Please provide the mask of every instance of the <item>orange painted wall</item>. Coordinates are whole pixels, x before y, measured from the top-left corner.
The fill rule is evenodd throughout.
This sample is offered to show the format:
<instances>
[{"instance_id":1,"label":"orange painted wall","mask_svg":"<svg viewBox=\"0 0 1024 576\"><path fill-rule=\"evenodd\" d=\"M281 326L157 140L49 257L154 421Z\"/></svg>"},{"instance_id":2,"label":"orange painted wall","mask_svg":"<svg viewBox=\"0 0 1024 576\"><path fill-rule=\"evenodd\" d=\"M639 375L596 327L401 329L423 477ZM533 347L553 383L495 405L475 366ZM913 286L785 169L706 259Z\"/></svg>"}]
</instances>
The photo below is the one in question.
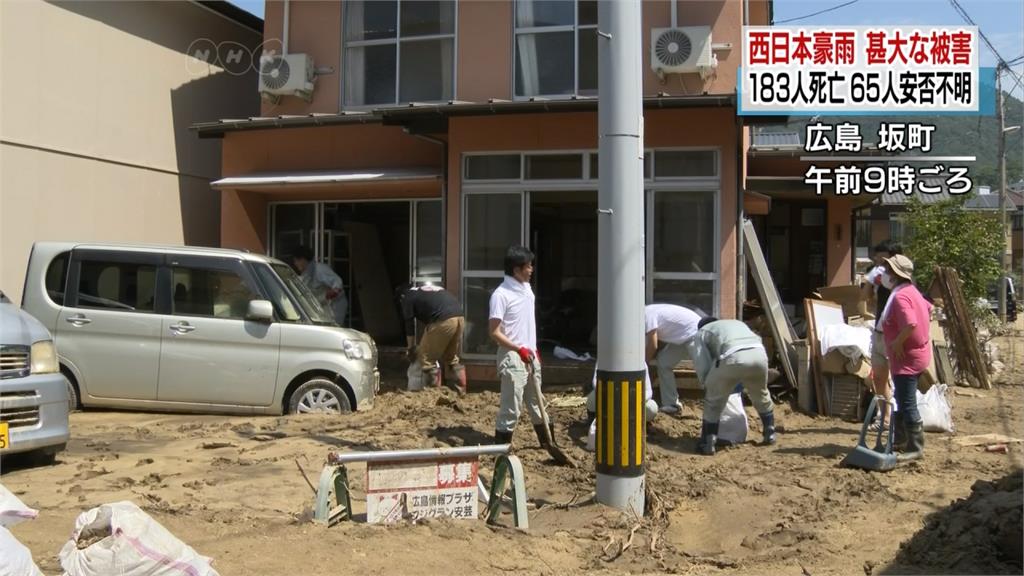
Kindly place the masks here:
<instances>
[{"instance_id":1,"label":"orange painted wall","mask_svg":"<svg viewBox=\"0 0 1024 576\"><path fill-rule=\"evenodd\" d=\"M442 172L444 155L441 146L407 135L398 127L369 124L232 132L225 135L222 148L222 173L224 177L269 172L296 172L317 170L432 167ZM412 183L383 183L364 186L344 185L331 190L322 189L254 192L237 190L226 190L221 193L221 246L244 249L266 252L267 202L278 200L351 199L414 197L439 197L440 182L417 182Z\"/></svg>"},{"instance_id":2,"label":"orange painted wall","mask_svg":"<svg viewBox=\"0 0 1024 576\"><path fill-rule=\"evenodd\" d=\"M441 146L405 134L400 127L375 124L338 125L337 126L233 132L226 135L224 140L222 174L227 177L252 173L288 170L298 171L330 169L395 168L410 167L443 167L443 152Z\"/></svg>"},{"instance_id":3,"label":"orange painted wall","mask_svg":"<svg viewBox=\"0 0 1024 576\"><path fill-rule=\"evenodd\" d=\"M458 35L456 100L480 102L495 98L510 99L512 92L512 75L513 57L512 52L513 2L463 0L458 3Z\"/></svg>"},{"instance_id":4,"label":"orange painted wall","mask_svg":"<svg viewBox=\"0 0 1024 576\"><path fill-rule=\"evenodd\" d=\"M597 149L597 117L595 113L565 113L561 114L474 117L457 117L450 120L449 178L447 212L448 224L447 234L446 283L456 287L461 282L459 245L461 225L460 219L461 159L465 152L576 149ZM718 146L721 158L720 247L720 309L723 317L733 317L735 308L736 200L736 139L733 127L734 111L730 108L715 109L655 110L645 112L645 147Z\"/></svg>"},{"instance_id":5,"label":"orange painted wall","mask_svg":"<svg viewBox=\"0 0 1024 576\"><path fill-rule=\"evenodd\" d=\"M513 54L513 2L509 0L461 0L458 7L458 34L456 98L465 101L481 101L512 98ZM642 45L645 94L652 95L663 92L674 95L709 93L730 95L735 89L736 71L741 59L741 34L743 2L739 0L678 1L678 26L711 26L713 43L732 43L732 50L716 52L719 62L717 72L704 81L697 74L671 75L663 82L650 68L650 29L671 26L670 3L666 0L647 0L642 3ZM290 2L289 52L310 54L317 67L334 67L334 73L319 77L311 103L292 97L284 97L278 105L263 103L263 116L337 112L340 108L340 87L344 72L342 58L343 39L342 34L343 2L305 0ZM266 0L264 41L277 42L283 38L283 1Z\"/></svg>"},{"instance_id":6,"label":"orange painted wall","mask_svg":"<svg viewBox=\"0 0 1024 576\"><path fill-rule=\"evenodd\" d=\"M262 116L274 116L291 114L334 113L340 110L341 48L341 20L342 2L332 1L303 0L290 2L290 28L288 52L310 54L317 68L332 67L335 72L316 78L312 101L308 103L296 97L283 97L277 105L263 101L261 111ZM283 15L284 3L280 0L267 0L265 4L264 46L281 53L280 43L283 39Z\"/></svg>"},{"instance_id":7,"label":"orange painted wall","mask_svg":"<svg viewBox=\"0 0 1024 576\"><path fill-rule=\"evenodd\" d=\"M828 286L850 284L852 281L852 232L851 225L852 199L848 197L830 198L827 204L827 222L826 278Z\"/></svg>"}]
</instances>

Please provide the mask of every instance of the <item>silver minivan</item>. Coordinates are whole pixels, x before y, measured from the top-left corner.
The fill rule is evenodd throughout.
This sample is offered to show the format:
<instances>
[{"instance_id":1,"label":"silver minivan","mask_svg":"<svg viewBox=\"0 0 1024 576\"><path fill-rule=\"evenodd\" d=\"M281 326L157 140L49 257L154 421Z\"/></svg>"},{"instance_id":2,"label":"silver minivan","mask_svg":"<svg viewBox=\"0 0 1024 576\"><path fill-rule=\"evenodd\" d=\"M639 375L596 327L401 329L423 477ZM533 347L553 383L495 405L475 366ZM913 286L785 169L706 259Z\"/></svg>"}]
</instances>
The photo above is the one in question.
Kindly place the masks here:
<instances>
[{"instance_id":1,"label":"silver minivan","mask_svg":"<svg viewBox=\"0 0 1024 576\"><path fill-rule=\"evenodd\" d=\"M8 454L30 452L42 463L51 463L57 454L65 448L69 438L68 410L68 383L59 370L56 350L50 334L40 322L14 305L0 291L0 460Z\"/></svg>"},{"instance_id":2,"label":"silver minivan","mask_svg":"<svg viewBox=\"0 0 1024 576\"><path fill-rule=\"evenodd\" d=\"M267 256L222 249L38 242L32 248L21 306L51 330L59 351L60 368L71 383L72 401L85 406L171 411L282 414L289 413L362 411L371 408L379 385L376 344L366 333L339 327L288 265Z\"/></svg>"}]
</instances>

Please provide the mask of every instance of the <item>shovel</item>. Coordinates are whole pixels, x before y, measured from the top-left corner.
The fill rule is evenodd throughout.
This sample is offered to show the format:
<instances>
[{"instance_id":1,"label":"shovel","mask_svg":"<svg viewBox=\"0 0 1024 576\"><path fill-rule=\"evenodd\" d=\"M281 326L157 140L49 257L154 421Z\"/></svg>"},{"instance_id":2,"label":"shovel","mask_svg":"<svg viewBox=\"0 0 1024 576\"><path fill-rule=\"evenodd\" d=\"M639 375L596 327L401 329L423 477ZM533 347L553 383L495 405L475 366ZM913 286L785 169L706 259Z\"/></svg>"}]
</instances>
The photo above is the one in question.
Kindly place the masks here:
<instances>
[{"instance_id":1,"label":"shovel","mask_svg":"<svg viewBox=\"0 0 1024 576\"><path fill-rule=\"evenodd\" d=\"M891 403L887 402L882 398L875 396L870 403L859 437L858 444L842 461L842 465L872 471L888 471L894 469L897 463L897 458L892 448L893 444L894 423ZM889 429L885 430L880 427L875 439L876 443L874 449L868 448L866 442L867 432L876 412L885 409L890 423ZM886 441L883 445L882 434L886 435Z\"/></svg>"},{"instance_id":2,"label":"shovel","mask_svg":"<svg viewBox=\"0 0 1024 576\"><path fill-rule=\"evenodd\" d=\"M558 464L573 467L575 467L575 463L564 453L560 447L556 446L551 433L550 422L546 409L544 397L541 392L538 381L533 376L534 369L531 361L527 366L527 385L531 388L533 393L537 399L542 417L543 425L543 433L546 437L547 450L549 454Z\"/></svg>"}]
</instances>

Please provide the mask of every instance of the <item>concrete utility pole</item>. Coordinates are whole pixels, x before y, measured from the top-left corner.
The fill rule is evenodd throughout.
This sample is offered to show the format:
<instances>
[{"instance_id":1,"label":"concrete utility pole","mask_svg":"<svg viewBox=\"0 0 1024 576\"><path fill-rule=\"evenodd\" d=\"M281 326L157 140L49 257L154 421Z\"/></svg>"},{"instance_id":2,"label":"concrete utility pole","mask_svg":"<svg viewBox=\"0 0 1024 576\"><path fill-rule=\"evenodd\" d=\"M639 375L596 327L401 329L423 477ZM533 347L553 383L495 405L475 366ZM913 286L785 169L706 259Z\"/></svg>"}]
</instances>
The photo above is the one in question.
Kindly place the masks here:
<instances>
[{"instance_id":1,"label":"concrete utility pole","mask_svg":"<svg viewBox=\"0 0 1024 576\"><path fill-rule=\"evenodd\" d=\"M598 3L599 65L599 252L596 480L596 498L601 503L642 516L645 502L645 473L644 314L645 282L643 169L641 0L606 0Z\"/></svg>"},{"instance_id":2,"label":"concrete utility pole","mask_svg":"<svg viewBox=\"0 0 1024 576\"><path fill-rule=\"evenodd\" d=\"M997 285L998 295L998 315L1000 322L1006 323L1007 319L1006 277L1010 260L1007 255L1006 245L1008 240L1007 227L1007 216L1005 208L1006 198L1006 142L1004 100L1001 80L1003 72L1003 64L1001 61L996 70L998 105L997 111L999 122L999 171L1000 175L999 198L1000 229L1003 235L1002 273Z\"/></svg>"}]
</instances>

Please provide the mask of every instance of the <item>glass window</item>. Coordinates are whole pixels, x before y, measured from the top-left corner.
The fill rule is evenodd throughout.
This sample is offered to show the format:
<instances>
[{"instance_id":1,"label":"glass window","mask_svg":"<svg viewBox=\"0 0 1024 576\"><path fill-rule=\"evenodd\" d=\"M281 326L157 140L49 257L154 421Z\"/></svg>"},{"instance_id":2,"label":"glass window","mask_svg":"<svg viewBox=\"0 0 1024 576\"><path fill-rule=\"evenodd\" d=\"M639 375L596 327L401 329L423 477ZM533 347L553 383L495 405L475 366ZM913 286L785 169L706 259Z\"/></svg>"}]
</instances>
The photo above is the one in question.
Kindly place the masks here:
<instances>
[{"instance_id":1,"label":"glass window","mask_svg":"<svg viewBox=\"0 0 1024 576\"><path fill-rule=\"evenodd\" d=\"M467 196L465 216L466 223L465 266L466 270L478 270L503 271L505 254L509 247L521 243L521 201L519 192L510 194L472 194Z\"/></svg>"},{"instance_id":2,"label":"glass window","mask_svg":"<svg viewBox=\"0 0 1024 576\"><path fill-rule=\"evenodd\" d=\"M351 1L345 3L345 104L349 106L378 105L417 101L445 101L453 98L455 17L455 0L373 1Z\"/></svg>"},{"instance_id":3,"label":"glass window","mask_svg":"<svg viewBox=\"0 0 1024 576\"><path fill-rule=\"evenodd\" d=\"M65 292L70 252L64 252L54 258L47 270L45 281L47 293L52 301L58 305L63 305Z\"/></svg>"},{"instance_id":4,"label":"glass window","mask_svg":"<svg viewBox=\"0 0 1024 576\"><path fill-rule=\"evenodd\" d=\"M715 273L715 255L719 249L715 245L715 192L656 192L654 198L654 227L653 250L655 272L678 272Z\"/></svg>"},{"instance_id":5,"label":"glass window","mask_svg":"<svg viewBox=\"0 0 1024 576\"><path fill-rule=\"evenodd\" d=\"M439 200L432 201L419 201L415 203L416 230L415 245L416 245L414 279L434 279L439 281L442 276L442 266L443 262L442 245L443 230L442 223L442 206Z\"/></svg>"},{"instance_id":6,"label":"glass window","mask_svg":"<svg viewBox=\"0 0 1024 576\"><path fill-rule=\"evenodd\" d=\"M281 264L273 264L272 267L291 294L314 322L318 324L336 324L333 313L324 308L306 285L289 266Z\"/></svg>"},{"instance_id":7,"label":"glass window","mask_svg":"<svg viewBox=\"0 0 1024 576\"><path fill-rule=\"evenodd\" d=\"M656 151L654 160L655 170L655 176L659 178L672 177L714 177L718 175L717 164L717 154L714 150L696 151Z\"/></svg>"},{"instance_id":8,"label":"glass window","mask_svg":"<svg viewBox=\"0 0 1024 576\"><path fill-rule=\"evenodd\" d=\"M131 263L94 261L81 261L78 286L78 307L140 312L154 312L156 270L154 266Z\"/></svg>"},{"instance_id":9,"label":"glass window","mask_svg":"<svg viewBox=\"0 0 1024 576\"><path fill-rule=\"evenodd\" d=\"M575 2L562 0L516 0L515 79L515 96L522 97L550 95L594 94L597 90L597 2L593 0Z\"/></svg>"},{"instance_id":10,"label":"glass window","mask_svg":"<svg viewBox=\"0 0 1024 576\"><path fill-rule=\"evenodd\" d=\"M582 162L583 158L581 154L544 154L526 156L526 164L525 179L530 180L571 179L577 180L583 177Z\"/></svg>"},{"instance_id":11,"label":"glass window","mask_svg":"<svg viewBox=\"0 0 1024 576\"><path fill-rule=\"evenodd\" d=\"M173 267L172 274L174 287L172 313L176 315L187 315L234 319L245 319L250 301L264 298L239 275L231 271L193 267Z\"/></svg>"},{"instance_id":12,"label":"glass window","mask_svg":"<svg viewBox=\"0 0 1024 576\"><path fill-rule=\"evenodd\" d=\"M715 294L713 280L693 280L655 279L653 289L653 302L675 304L685 306L705 315L710 315L714 314Z\"/></svg>"},{"instance_id":13,"label":"glass window","mask_svg":"<svg viewBox=\"0 0 1024 576\"><path fill-rule=\"evenodd\" d=\"M466 319L464 333L464 352L475 354L493 354L496 350L496 345L489 336L489 309L490 295L502 282L504 278L465 278L463 283L464 307L466 314Z\"/></svg>"},{"instance_id":14,"label":"glass window","mask_svg":"<svg viewBox=\"0 0 1024 576\"><path fill-rule=\"evenodd\" d=\"M255 265L256 272L266 289L271 301L274 305L280 318L285 321L294 322L301 320L301 316L298 305L291 299L280 280L268 265Z\"/></svg>"},{"instance_id":15,"label":"glass window","mask_svg":"<svg viewBox=\"0 0 1024 576\"><path fill-rule=\"evenodd\" d=\"M501 155L467 156L466 161L466 180L520 179L520 154L513 155Z\"/></svg>"}]
</instances>

